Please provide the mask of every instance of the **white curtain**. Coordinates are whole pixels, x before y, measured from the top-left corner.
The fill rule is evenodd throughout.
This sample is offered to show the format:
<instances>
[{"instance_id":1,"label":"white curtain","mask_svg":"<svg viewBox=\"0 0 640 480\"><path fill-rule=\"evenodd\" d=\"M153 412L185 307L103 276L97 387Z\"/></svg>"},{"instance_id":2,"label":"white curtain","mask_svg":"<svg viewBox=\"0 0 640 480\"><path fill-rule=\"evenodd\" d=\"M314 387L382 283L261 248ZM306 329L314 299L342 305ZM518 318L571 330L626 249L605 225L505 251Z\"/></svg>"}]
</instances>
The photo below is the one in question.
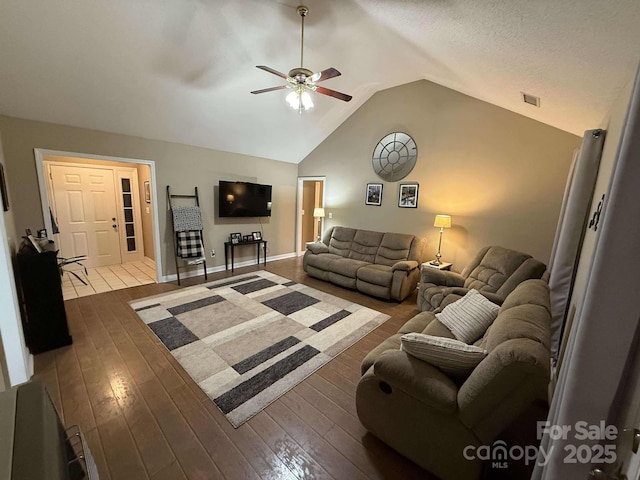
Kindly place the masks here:
<instances>
[{"instance_id":1,"label":"white curtain","mask_svg":"<svg viewBox=\"0 0 640 480\"><path fill-rule=\"evenodd\" d=\"M578 153L574 158L568 179L549 265L550 274L549 281L552 319L551 328L551 349L553 358L557 359L564 324L566 319L568 302L571 296L575 274L590 210L590 205L596 182L604 142L605 132L601 130L587 130L584 135L582 143Z\"/></svg>"},{"instance_id":2,"label":"white curtain","mask_svg":"<svg viewBox=\"0 0 640 480\"><path fill-rule=\"evenodd\" d=\"M559 436L552 438L547 434L542 437L541 448L551 453L545 466L537 465L532 478L536 480L587 479L591 469L607 465L593 465L587 462L569 462L566 447L583 445L591 447L601 441L575 438L577 422L585 422L589 425L597 425L601 422L609 423L616 414L617 399L627 396L627 384L624 373L626 363L633 353L634 337L640 322L640 247L640 202L637 197L640 184L640 87L637 76L616 156L614 170L601 214L597 241L582 303L578 305L572 327L568 333L563 362L548 418L551 426L565 426L571 429L565 437Z\"/></svg>"}]
</instances>

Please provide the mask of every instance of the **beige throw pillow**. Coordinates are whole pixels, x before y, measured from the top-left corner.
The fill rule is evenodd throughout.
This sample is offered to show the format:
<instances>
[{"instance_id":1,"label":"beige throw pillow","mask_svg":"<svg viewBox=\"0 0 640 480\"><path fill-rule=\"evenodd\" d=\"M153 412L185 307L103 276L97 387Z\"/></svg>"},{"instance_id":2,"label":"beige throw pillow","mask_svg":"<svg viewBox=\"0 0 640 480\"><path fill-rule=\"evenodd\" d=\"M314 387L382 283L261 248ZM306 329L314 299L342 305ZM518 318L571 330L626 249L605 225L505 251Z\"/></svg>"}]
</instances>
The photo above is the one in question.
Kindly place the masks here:
<instances>
[{"instance_id":1,"label":"beige throw pillow","mask_svg":"<svg viewBox=\"0 0 640 480\"><path fill-rule=\"evenodd\" d=\"M448 305L440 312L435 315L441 323L448 327L456 338L461 341L470 344L482 337L488 328L497 317L500 307L490 301L476 290L472 289L463 297L455 302Z\"/></svg>"},{"instance_id":2,"label":"beige throw pillow","mask_svg":"<svg viewBox=\"0 0 640 480\"><path fill-rule=\"evenodd\" d=\"M401 349L408 354L425 361L439 368L446 373L459 376L470 373L487 355L487 351L477 346L469 345L457 340L443 337L439 337L418 333L409 333L401 336Z\"/></svg>"}]
</instances>

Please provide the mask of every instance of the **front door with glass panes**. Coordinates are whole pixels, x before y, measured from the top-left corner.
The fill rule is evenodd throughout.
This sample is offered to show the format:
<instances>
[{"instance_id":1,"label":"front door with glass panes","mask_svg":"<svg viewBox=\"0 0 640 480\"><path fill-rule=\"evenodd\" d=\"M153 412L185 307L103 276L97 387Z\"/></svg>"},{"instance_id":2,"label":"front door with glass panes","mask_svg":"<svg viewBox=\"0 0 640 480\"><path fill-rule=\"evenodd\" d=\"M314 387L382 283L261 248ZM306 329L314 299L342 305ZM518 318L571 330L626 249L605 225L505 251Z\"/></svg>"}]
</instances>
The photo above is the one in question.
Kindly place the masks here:
<instances>
[{"instance_id":1,"label":"front door with glass panes","mask_svg":"<svg viewBox=\"0 0 640 480\"><path fill-rule=\"evenodd\" d=\"M52 210L60 232L56 239L61 256L66 258L84 256L83 265L89 268L119 264L144 259L137 170L133 168L71 164L48 162L50 178Z\"/></svg>"}]
</instances>

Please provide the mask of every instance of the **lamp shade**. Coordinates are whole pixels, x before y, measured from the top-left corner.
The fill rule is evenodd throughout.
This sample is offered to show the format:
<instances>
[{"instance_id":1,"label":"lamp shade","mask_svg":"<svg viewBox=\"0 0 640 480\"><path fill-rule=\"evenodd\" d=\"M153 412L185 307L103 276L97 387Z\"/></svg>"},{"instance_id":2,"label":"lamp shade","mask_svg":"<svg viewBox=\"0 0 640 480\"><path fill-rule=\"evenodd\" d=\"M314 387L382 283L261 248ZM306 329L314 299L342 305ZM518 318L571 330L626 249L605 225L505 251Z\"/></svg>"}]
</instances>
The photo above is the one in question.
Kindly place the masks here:
<instances>
[{"instance_id":1,"label":"lamp shade","mask_svg":"<svg viewBox=\"0 0 640 480\"><path fill-rule=\"evenodd\" d=\"M451 226L451 217L448 215L436 215L435 219L434 224L435 227L446 228L450 228Z\"/></svg>"},{"instance_id":2,"label":"lamp shade","mask_svg":"<svg viewBox=\"0 0 640 480\"><path fill-rule=\"evenodd\" d=\"M319 218L323 218L325 217L325 213L324 208L314 208L313 215L314 217Z\"/></svg>"}]
</instances>

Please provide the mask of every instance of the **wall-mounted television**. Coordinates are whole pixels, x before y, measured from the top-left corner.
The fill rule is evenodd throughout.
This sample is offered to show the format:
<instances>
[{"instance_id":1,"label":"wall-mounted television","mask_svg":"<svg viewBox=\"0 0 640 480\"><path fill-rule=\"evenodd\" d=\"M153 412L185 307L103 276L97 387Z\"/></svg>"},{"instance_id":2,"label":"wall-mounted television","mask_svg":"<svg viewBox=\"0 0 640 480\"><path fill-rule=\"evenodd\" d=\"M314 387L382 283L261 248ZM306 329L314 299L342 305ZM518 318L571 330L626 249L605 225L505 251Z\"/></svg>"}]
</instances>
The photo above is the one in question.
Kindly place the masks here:
<instances>
[{"instance_id":1,"label":"wall-mounted television","mask_svg":"<svg viewBox=\"0 0 640 480\"><path fill-rule=\"evenodd\" d=\"M218 205L218 213L219 217L271 217L272 186L246 182L233 182L220 180L219 184Z\"/></svg>"}]
</instances>

